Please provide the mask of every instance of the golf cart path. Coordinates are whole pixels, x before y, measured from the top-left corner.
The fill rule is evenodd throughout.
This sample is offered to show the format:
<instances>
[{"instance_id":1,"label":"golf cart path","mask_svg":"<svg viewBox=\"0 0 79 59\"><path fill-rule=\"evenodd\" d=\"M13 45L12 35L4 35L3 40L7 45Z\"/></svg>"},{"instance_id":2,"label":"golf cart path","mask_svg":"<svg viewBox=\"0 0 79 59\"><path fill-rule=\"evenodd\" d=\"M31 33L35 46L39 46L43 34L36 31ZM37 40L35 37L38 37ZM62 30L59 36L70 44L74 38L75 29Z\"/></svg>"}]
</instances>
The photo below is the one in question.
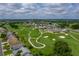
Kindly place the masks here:
<instances>
[{"instance_id":1,"label":"golf cart path","mask_svg":"<svg viewBox=\"0 0 79 59\"><path fill-rule=\"evenodd\" d=\"M36 38L36 43L43 45L42 46L38 47L34 45L31 41L31 35L30 37L31 30L28 35L29 37L28 38L28 42L35 48L36 48L40 49L45 47L46 45L40 42L38 42L39 38L41 37L43 33L39 30L39 32L42 34L40 36ZM33 28L32 30L34 30Z\"/></svg>"},{"instance_id":2,"label":"golf cart path","mask_svg":"<svg viewBox=\"0 0 79 59\"><path fill-rule=\"evenodd\" d=\"M76 37L71 34L69 35L75 40L79 41ZM72 31L71 32L72 34Z\"/></svg>"}]
</instances>

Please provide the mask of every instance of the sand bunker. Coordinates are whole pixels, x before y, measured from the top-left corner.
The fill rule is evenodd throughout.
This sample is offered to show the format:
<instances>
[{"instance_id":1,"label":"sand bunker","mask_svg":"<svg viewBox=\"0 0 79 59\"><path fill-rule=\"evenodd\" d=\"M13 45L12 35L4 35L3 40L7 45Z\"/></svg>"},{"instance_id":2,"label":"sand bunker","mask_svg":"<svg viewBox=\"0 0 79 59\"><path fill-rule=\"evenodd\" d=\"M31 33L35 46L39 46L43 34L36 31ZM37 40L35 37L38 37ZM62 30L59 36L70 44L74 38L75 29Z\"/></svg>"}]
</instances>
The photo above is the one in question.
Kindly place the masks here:
<instances>
[{"instance_id":1,"label":"sand bunker","mask_svg":"<svg viewBox=\"0 0 79 59\"><path fill-rule=\"evenodd\" d=\"M54 41L57 39L52 39Z\"/></svg>"},{"instance_id":2,"label":"sand bunker","mask_svg":"<svg viewBox=\"0 0 79 59\"><path fill-rule=\"evenodd\" d=\"M64 34L67 35L69 34Z\"/></svg>"},{"instance_id":3,"label":"sand bunker","mask_svg":"<svg viewBox=\"0 0 79 59\"><path fill-rule=\"evenodd\" d=\"M48 36L44 36L44 38L48 38Z\"/></svg>"},{"instance_id":4,"label":"sand bunker","mask_svg":"<svg viewBox=\"0 0 79 59\"><path fill-rule=\"evenodd\" d=\"M63 33L65 32L61 32L59 33Z\"/></svg>"},{"instance_id":5,"label":"sand bunker","mask_svg":"<svg viewBox=\"0 0 79 59\"><path fill-rule=\"evenodd\" d=\"M61 38L65 38L65 36L58 36Z\"/></svg>"}]
</instances>

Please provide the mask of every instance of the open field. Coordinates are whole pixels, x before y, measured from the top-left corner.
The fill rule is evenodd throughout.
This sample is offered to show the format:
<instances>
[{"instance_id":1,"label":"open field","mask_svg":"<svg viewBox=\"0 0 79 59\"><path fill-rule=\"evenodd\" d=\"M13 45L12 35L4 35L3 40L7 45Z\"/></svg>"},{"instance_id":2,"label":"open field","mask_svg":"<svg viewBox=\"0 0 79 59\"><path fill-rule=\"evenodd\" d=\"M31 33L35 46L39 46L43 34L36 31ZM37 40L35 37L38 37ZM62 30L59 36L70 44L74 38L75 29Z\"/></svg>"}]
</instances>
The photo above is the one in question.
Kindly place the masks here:
<instances>
[{"instance_id":1,"label":"open field","mask_svg":"<svg viewBox=\"0 0 79 59\"><path fill-rule=\"evenodd\" d=\"M14 23L19 27L17 28L11 27L10 24L6 23L8 24L6 24L3 26L9 30L7 31L10 31L15 32L18 36L20 41L24 46L25 47L26 47L30 50L33 55L37 55L40 56L38 55L45 56L52 56L54 51L53 50L55 42L61 40L59 41L63 41L67 42L72 51L72 55L75 56L79 56L79 32L74 31L72 30L68 32L62 32L64 33L60 32L50 32L44 31L38 28L32 27L34 26L29 25L26 23Z\"/></svg>"}]
</instances>

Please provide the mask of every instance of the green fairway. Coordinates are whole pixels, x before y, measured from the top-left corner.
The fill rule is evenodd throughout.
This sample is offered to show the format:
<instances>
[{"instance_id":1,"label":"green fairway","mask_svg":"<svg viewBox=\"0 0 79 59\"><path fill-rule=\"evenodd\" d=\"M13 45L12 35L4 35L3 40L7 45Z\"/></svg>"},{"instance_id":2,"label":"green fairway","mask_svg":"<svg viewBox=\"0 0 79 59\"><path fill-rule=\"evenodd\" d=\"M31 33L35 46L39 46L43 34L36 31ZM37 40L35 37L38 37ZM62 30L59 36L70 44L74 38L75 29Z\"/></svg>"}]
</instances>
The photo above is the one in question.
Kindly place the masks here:
<instances>
[{"instance_id":1,"label":"green fairway","mask_svg":"<svg viewBox=\"0 0 79 59\"><path fill-rule=\"evenodd\" d=\"M40 36L41 34L39 31L39 29L33 29L30 34L30 35L32 38L36 38Z\"/></svg>"},{"instance_id":2,"label":"green fairway","mask_svg":"<svg viewBox=\"0 0 79 59\"><path fill-rule=\"evenodd\" d=\"M55 41L59 40L63 40L63 41L67 42L72 51L72 55L77 56L79 56L79 40L78 42L79 38L79 33L73 31L71 32L64 33L56 32L58 33L54 32L56 33L51 32L51 33L45 31L45 32L39 29L37 29L32 26L25 24L27 23L21 24L20 23L16 25L19 27L17 29L13 28L8 24L4 25L9 31L12 31L16 33L19 37L20 42L22 42L22 44L30 50L33 55L40 55L44 56L47 55L45 56L51 55L49 56L53 55L53 50L55 42ZM31 40L29 37L30 34ZM73 36L76 38L71 37Z\"/></svg>"},{"instance_id":3,"label":"green fairway","mask_svg":"<svg viewBox=\"0 0 79 59\"><path fill-rule=\"evenodd\" d=\"M68 33L70 35L66 36L67 37L63 39L57 38L59 40L63 40L67 42L72 50L72 54L75 55L79 56L77 55L79 55L78 51L79 53L79 41L75 40L73 37L69 36L72 34ZM58 36L57 34L56 36ZM74 38L75 36L76 36L75 34Z\"/></svg>"}]
</instances>

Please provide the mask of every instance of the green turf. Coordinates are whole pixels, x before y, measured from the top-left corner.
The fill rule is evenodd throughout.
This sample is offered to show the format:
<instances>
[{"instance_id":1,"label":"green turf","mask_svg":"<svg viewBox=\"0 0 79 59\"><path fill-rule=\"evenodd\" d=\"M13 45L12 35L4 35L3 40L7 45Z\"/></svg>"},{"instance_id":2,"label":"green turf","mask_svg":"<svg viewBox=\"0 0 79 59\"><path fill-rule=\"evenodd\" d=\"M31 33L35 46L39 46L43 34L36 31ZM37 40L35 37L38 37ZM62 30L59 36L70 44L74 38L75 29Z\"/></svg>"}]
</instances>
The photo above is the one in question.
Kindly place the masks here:
<instances>
[{"instance_id":1,"label":"green turf","mask_svg":"<svg viewBox=\"0 0 79 59\"><path fill-rule=\"evenodd\" d=\"M31 31L30 36L33 38L38 38L41 34L39 31L39 29L35 29Z\"/></svg>"},{"instance_id":2,"label":"green turf","mask_svg":"<svg viewBox=\"0 0 79 59\"><path fill-rule=\"evenodd\" d=\"M77 38L78 40L79 38L79 33L76 34L76 32L74 33L66 33L70 35L67 36L63 33L49 33L47 32L43 34L42 35L38 40L38 42L42 43L46 45L47 46L41 49L38 49L33 47L32 46L28 41L28 35L30 31L31 31L30 37L31 36L32 37L31 41L35 46L40 47L41 45L37 43L36 44L36 39L34 39L38 37L42 34L39 32L39 29L32 30L34 27L30 26L29 26L26 24L18 24L19 29L15 29L11 28L8 24L4 26L8 28L8 30L15 32L19 37L19 39L22 43L23 44L28 48L29 48L31 52L33 55L52 55L55 41L51 40L54 39L59 40L63 40L69 44L69 46L72 50L72 55L77 56L79 56L79 41L76 40L70 36L71 34ZM59 36L65 36L65 38L59 38ZM48 38L44 38L44 36L48 36ZM32 47L31 50L30 47ZM42 32L43 32L43 31L42 30Z\"/></svg>"},{"instance_id":3,"label":"green turf","mask_svg":"<svg viewBox=\"0 0 79 59\"><path fill-rule=\"evenodd\" d=\"M60 40L58 39L66 41L69 45L69 46L72 50L72 54L77 56L78 55L79 55L78 51L79 53L79 42L71 37L70 34L71 33L67 33L70 35L64 37L67 37L63 39L58 38L56 39ZM58 36L58 35L57 34L57 36Z\"/></svg>"}]
</instances>

